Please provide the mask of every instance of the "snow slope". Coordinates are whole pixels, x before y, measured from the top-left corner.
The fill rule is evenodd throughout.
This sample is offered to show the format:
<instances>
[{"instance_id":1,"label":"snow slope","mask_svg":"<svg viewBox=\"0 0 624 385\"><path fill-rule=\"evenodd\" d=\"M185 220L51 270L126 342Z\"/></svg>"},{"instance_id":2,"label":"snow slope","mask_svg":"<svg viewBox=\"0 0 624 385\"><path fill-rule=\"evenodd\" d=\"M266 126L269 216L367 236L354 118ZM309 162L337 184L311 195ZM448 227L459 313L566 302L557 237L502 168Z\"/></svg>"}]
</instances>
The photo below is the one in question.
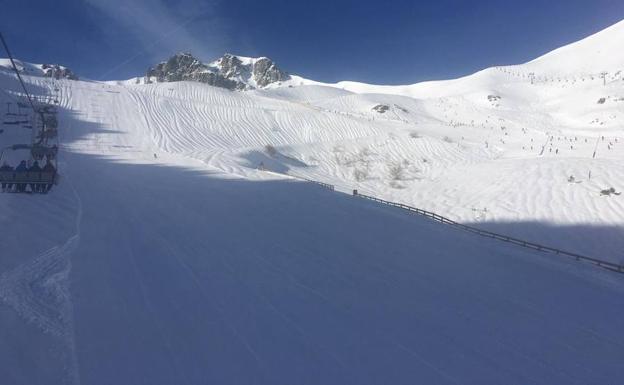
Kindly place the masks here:
<instances>
[{"instance_id":1,"label":"snow slope","mask_svg":"<svg viewBox=\"0 0 624 385\"><path fill-rule=\"evenodd\" d=\"M63 78L77 80L78 78L71 70L66 67L54 64L36 64L15 60L15 64L17 69L21 74L33 76L51 77L58 78ZM0 58L0 70L12 73L13 69L10 59Z\"/></svg>"},{"instance_id":2,"label":"snow slope","mask_svg":"<svg viewBox=\"0 0 624 385\"><path fill-rule=\"evenodd\" d=\"M532 72L537 82L552 83L571 83L597 80L603 71L607 72L609 81L622 81L624 74L624 60L618 53L624 40L624 20L582 40L560 48L527 63L521 65L489 68L472 75L458 79L426 82L403 86L392 86L374 85L349 81L344 81L333 84L323 83L295 76L289 84L304 85L322 85L339 88L359 93L375 93L398 94L420 98L426 98L453 95L497 85L502 82L509 83L508 76L498 77L494 75L498 72L510 75L523 82L529 81Z\"/></svg>"},{"instance_id":3,"label":"snow slope","mask_svg":"<svg viewBox=\"0 0 624 385\"><path fill-rule=\"evenodd\" d=\"M489 228L616 261L622 261L624 209L621 196L601 197L598 190L624 181L621 82L581 81L564 83L534 82L501 68L486 70L469 78L429 85L405 86L406 92L375 88L373 92L322 85L294 85L250 92L234 92L190 82L130 85L24 77L34 95L58 95L61 122L60 185L47 196L0 194L0 378L10 384L206 384L380 384L447 383L610 384L623 376L624 341L619 321L624 315L624 283L620 275L577 262L536 253L476 237L392 209L297 181L294 177L306 177L400 201ZM0 103L19 98L15 77L0 71ZM30 139L30 131L8 126L0 136L1 146ZM372 108L381 104L389 106L383 115Z\"/></svg>"},{"instance_id":4,"label":"snow slope","mask_svg":"<svg viewBox=\"0 0 624 385\"><path fill-rule=\"evenodd\" d=\"M565 226L610 226L615 230L582 238L573 232L550 234L526 225L510 229L513 235L622 262L624 211L622 197L601 197L600 190L612 187L622 191L624 147L622 104L619 84L602 85L597 82L560 88L549 85L534 85L511 78L505 83L506 75L495 70L494 78L502 80L497 86L455 96L418 99L400 95L359 94L322 86L303 86L242 93L235 93L191 83L173 83L109 88L128 101L115 110L125 115L120 124L147 127L146 133L159 151L193 158L225 172L248 178L265 178L256 169L262 164L267 170L336 184L343 192L355 189L390 200L400 201L466 222L484 223L497 222L513 223L536 222ZM390 106L383 115L371 109L381 104ZM496 95L501 99L489 102L488 95ZM604 96L605 104L596 104Z\"/></svg>"}]
</instances>

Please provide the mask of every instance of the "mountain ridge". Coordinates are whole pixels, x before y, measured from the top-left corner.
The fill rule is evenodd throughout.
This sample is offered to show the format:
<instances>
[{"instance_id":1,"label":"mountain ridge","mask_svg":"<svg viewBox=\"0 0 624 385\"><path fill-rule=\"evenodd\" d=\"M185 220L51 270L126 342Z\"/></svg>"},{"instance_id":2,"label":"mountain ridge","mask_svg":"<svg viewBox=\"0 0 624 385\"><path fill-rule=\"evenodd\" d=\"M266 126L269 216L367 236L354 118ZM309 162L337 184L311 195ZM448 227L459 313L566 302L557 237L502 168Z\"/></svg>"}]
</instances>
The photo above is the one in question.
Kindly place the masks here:
<instances>
[{"instance_id":1,"label":"mountain ridge","mask_svg":"<svg viewBox=\"0 0 624 385\"><path fill-rule=\"evenodd\" d=\"M515 65L493 66L459 78L435 80L402 85L384 85L345 80L334 83L327 83L305 78L282 70L273 60L264 56L254 58L228 53L211 62L203 62L188 52L180 52L149 68L144 75L126 80L113 80L108 82L115 84L145 84L163 82L194 81L232 90L244 91L279 86L319 85L339 88L358 93L375 93L396 94L415 97L421 97L442 84L453 83L459 85L482 75L498 71L513 73L525 78L534 77L538 82L574 76L592 78L600 77L604 71L613 80L620 78L624 72L624 56L612 54L624 43L624 19L596 33L577 41L552 50L545 54L524 63ZM38 64L17 61L23 74L37 76L45 76L75 80L79 77L68 68L60 65ZM0 68L11 69L7 59L0 59Z\"/></svg>"},{"instance_id":2,"label":"mountain ridge","mask_svg":"<svg viewBox=\"0 0 624 385\"><path fill-rule=\"evenodd\" d=\"M280 69L271 59L265 57L251 58L234 55L227 53L215 61L205 64L188 52L176 54L148 69L143 83L170 82L190 80L232 90L248 90L265 87L274 83L289 80L291 75Z\"/></svg>"}]
</instances>

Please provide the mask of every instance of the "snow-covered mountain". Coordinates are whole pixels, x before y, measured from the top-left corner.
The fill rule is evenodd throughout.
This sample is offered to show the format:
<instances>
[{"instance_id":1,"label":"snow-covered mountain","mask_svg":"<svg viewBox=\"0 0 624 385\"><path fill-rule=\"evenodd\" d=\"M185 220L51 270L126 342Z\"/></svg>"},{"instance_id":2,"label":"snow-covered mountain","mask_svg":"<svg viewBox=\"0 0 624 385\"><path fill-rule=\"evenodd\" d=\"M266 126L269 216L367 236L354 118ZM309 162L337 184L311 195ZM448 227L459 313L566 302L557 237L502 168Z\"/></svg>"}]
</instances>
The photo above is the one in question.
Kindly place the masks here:
<instances>
[{"instance_id":1,"label":"snow-covered mountain","mask_svg":"<svg viewBox=\"0 0 624 385\"><path fill-rule=\"evenodd\" d=\"M265 87L269 85L290 79L289 75L283 71L270 59L265 57L251 58L226 54L217 60L207 64L200 61L189 53L179 53L149 69L143 79L137 78L136 82L140 83L190 81L194 81L232 90L247 90Z\"/></svg>"},{"instance_id":2,"label":"snow-covered mountain","mask_svg":"<svg viewBox=\"0 0 624 385\"><path fill-rule=\"evenodd\" d=\"M571 84L598 80L602 81L601 73L606 72L606 80L611 82L624 80L624 57L618 54L624 38L624 21L621 21L597 33L579 41L554 50L525 64L517 65L492 67L468 76L457 79L449 80L424 82L411 85L395 86L372 85L358 82L344 81L333 84L328 84L293 76L293 84L309 84L331 86L358 93L380 93L400 95L421 98L463 94L504 83L508 83L509 79L501 78L497 75L502 72L515 78L522 83L533 80L533 83L556 84L561 85L566 83Z\"/></svg>"},{"instance_id":3,"label":"snow-covered mountain","mask_svg":"<svg viewBox=\"0 0 624 385\"><path fill-rule=\"evenodd\" d=\"M78 76L73 71L66 67L56 64L37 64L29 63L17 60L15 62L17 68L22 74L32 76L40 76L61 79L79 80ZM6 71L12 72L13 69L9 59L0 58L0 69Z\"/></svg>"},{"instance_id":4,"label":"snow-covered mountain","mask_svg":"<svg viewBox=\"0 0 624 385\"><path fill-rule=\"evenodd\" d=\"M522 65L489 68L464 78L402 86L383 86L349 82L325 84L282 72L266 60L228 56L207 65L186 54L151 69L152 83L74 81L27 75L23 78L37 100L58 100L61 183L46 195L0 194L0 376L4 383L133 384L359 384L468 383L610 384L623 376L624 283L620 274L551 254L534 252L459 231L395 209L350 196L352 190L430 210L471 225L623 264L624 258L624 196L601 191L624 191L624 58L604 50L624 45L624 21L594 36ZM32 129L9 123L0 134L3 160L14 165L26 155L6 149L10 144L31 142ZM23 102L19 83L9 71L0 71L0 104ZM304 178L335 184L337 192L323 190Z\"/></svg>"},{"instance_id":5,"label":"snow-covered mountain","mask_svg":"<svg viewBox=\"0 0 624 385\"><path fill-rule=\"evenodd\" d=\"M178 54L149 70L146 82L127 81L94 83L120 98L128 97L125 120L107 124L137 127L147 124L156 149L187 156L239 177L256 178L259 164L272 171L328 182L346 190L357 189L388 199L412 204L467 222L507 222L540 221L569 225L623 225L624 209L622 198L600 196L600 191L613 187L617 191L623 190L624 133L624 77L619 69L624 67L624 57L608 53L624 40L624 21L601 32L522 65L489 68L463 78L401 86L387 86L348 82L325 84L282 72L269 58L256 59L227 55L206 65L189 54ZM513 230L515 235L554 242L564 247L570 241L587 253L608 254L612 260L621 260L621 245L610 236L595 234L602 240L588 243L572 236L552 238L529 227ZM95 94L86 94L82 100L92 100ZM245 92L223 93L222 88ZM76 94L72 87L68 83L66 92ZM110 111L108 105L98 110Z\"/></svg>"}]
</instances>

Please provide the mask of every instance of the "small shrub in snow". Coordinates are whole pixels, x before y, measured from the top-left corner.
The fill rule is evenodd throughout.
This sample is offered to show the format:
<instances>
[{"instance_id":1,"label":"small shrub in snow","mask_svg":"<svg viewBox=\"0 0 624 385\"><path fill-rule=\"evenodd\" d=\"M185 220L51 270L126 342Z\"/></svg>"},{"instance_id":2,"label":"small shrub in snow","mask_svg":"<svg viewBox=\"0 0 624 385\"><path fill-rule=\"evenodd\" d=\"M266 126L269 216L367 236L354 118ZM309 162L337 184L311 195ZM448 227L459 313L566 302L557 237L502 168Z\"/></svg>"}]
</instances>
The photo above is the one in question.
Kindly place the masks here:
<instances>
[{"instance_id":1,"label":"small shrub in snow","mask_svg":"<svg viewBox=\"0 0 624 385\"><path fill-rule=\"evenodd\" d=\"M367 158L372 156L375 154L368 148L364 148L360 150L358 155L359 159L366 159L367 161Z\"/></svg>"},{"instance_id":2,"label":"small shrub in snow","mask_svg":"<svg viewBox=\"0 0 624 385\"><path fill-rule=\"evenodd\" d=\"M453 143L453 141L450 137L446 136L444 136L442 140L445 142L449 143Z\"/></svg>"},{"instance_id":3,"label":"small shrub in snow","mask_svg":"<svg viewBox=\"0 0 624 385\"><path fill-rule=\"evenodd\" d=\"M399 163L395 163L390 166L389 171L390 179L394 181L400 181L405 179L405 169L403 164Z\"/></svg>"},{"instance_id":4,"label":"small shrub in snow","mask_svg":"<svg viewBox=\"0 0 624 385\"><path fill-rule=\"evenodd\" d=\"M359 167L355 167L353 171L353 176L356 181L361 182L367 179L368 177L368 170L367 168Z\"/></svg>"},{"instance_id":5,"label":"small shrub in snow","mask_svg":"<svg viewBox=\"0 0 624 385\"><path fill-rule=\"evenodd\" d=\"M409 111L407 109L396 104L394 104L394 107L398 109L404 113L409 113Z\"/></svg>"},{"instance_id":6,"label":"small shrub in snow","mask_svg":"<svg viewBox=\"0 0 624 385\"><path fill-rule=\"evenodd\" d=\"M266 145L265 148L266 153L270 156L273 157L278 153L275 147L271 145Z\"/></svg>"}]
</instances>

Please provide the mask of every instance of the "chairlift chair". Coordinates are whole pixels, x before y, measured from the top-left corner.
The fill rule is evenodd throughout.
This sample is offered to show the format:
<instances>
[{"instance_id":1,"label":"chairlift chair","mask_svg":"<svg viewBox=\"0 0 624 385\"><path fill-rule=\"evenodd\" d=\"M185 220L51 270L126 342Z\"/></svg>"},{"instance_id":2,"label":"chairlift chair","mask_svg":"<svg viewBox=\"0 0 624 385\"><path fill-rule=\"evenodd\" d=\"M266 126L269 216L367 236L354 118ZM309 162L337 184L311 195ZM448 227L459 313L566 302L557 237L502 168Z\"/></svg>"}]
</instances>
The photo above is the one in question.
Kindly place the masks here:
<instances>
[{"instance_id":1,"label":"chairlift chair","mask_svg":"<svg viewBox=\"0 0 624 385\"><path fill-rule=\"evenodd\" d=\"M40 146L33 146L25 144L16 144L7 148L0 153L0 161L2 161L6 149L17 150L31 149L31 154L34 160L42 160L44 155L47 155L47 159L54 167L54 171L35 171L0 170L0 183L2 187L2 192L31 193L47 193L58 181L57 166L54 161L58 148L44 148ZM28 186L30 186L30 191L26 191Z\"/></svg>"},{"instance_id":2,"label":"chairlift chair","mask_svg":"<svg viewBox=\"0 0 624 385\"><path fill-rule=\"evenodd\" d=\"M58 175L56 171L51 172L47 171L14 171L16 170L6 171L2 170L0 173L0 184L2 187L2 192L13 192L24 193L28 192L33 193L46 193L51 190L52 186L58 183ZM26 191L28 186L30 186L30 191Z\"/></svg>"}]
</instances>

